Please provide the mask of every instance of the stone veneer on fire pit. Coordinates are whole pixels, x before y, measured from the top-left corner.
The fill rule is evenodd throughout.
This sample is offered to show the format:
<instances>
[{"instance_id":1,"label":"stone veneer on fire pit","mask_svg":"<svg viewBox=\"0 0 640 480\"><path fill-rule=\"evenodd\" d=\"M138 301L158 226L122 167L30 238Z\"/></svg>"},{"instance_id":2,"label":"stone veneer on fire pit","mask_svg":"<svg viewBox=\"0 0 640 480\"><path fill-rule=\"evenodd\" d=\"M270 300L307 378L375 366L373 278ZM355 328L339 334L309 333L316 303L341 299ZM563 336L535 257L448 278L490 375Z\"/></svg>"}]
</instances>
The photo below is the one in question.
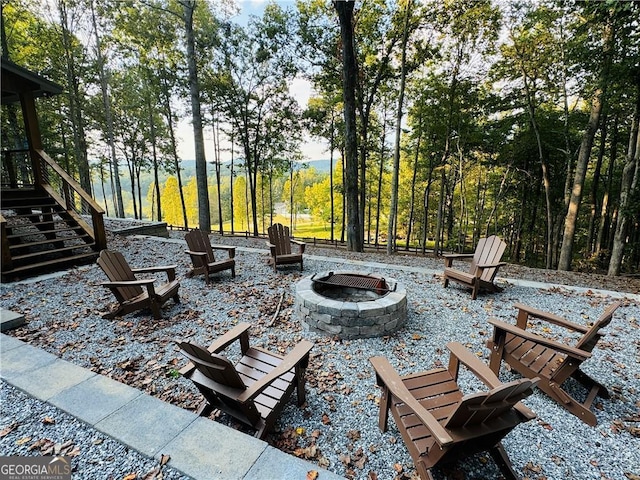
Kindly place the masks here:
<instances>
[{"instance_id":1,"label":"stone veneer on fire pit","mask_svg":"<svg viewBox=\"0 0 640 480\"><path fill-rule=\"evenodd\" d=\"M321 278L326 277L330 274L355 275L359 276L364 275L375 278L383 279L380 275L369 273L340 271L338 272L323 272L301 279L296 286L296 295L294 311L304 328L315 332L336 335L341 338L348 339L373 337L389 334L403 326L406 320L407 308L406 289L392 278L384 277L386 284L391 291L380 294L370 291L356 295L355 299L348 301L332 298L321 293L322 289L315 284L312 278ZM348 293L352 288L348 287L344 290Z\"/></svg>"}]
</instances>

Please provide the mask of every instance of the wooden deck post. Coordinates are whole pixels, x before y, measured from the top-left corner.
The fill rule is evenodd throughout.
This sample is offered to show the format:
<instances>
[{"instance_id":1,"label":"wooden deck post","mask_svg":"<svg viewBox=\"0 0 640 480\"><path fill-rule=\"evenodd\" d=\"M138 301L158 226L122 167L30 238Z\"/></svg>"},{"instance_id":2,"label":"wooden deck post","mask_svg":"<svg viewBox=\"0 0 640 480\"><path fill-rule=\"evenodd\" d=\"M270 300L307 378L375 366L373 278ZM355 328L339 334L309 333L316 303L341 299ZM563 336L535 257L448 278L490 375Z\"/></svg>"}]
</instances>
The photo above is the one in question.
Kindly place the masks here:
<instances>
[{"instance_id":1,"label":"wooden deck post","mask_svg":"<svg viewBox=\"0 0 640 480\"><path fill-rule=\"evenodd\" d=\"M23 91L19 96L24 118L25 129L32 165L34 177L34 184L39 188L43 183L43 179L40 158L36 151L42 149L42 141L33 93L30 91Z\"/></svg>"}]
</instances>

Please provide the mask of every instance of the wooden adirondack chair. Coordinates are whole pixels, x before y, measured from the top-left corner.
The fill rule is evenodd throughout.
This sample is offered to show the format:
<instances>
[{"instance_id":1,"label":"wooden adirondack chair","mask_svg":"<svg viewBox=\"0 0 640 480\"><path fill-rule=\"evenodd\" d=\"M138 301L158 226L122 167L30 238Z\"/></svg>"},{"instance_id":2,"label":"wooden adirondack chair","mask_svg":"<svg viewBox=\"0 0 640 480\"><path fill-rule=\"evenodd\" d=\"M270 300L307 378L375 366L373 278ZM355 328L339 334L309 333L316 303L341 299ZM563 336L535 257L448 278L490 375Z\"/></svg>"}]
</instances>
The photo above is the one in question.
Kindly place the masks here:
<instances>
[{"instance_id":1,"label":"wooden adirondack chair","mask_svg":"<svg viewBox=\"0 0 640 480\"><path fill-rule=\"evenodd\" d=\"M303 271L303 255L306 245L304 242L294 240L290 236L289 227L277 223L268 227L269 245L271 257L268 263L273 265L275 271L277 270L277 266L280 265L300 263L300 270ZM298 253L292 253L291 243L298 246Z\"/></svg>"},{"instance_id":2,"label":"wooden adirondack chair","mask_svg":"<svg viewBox=\"0 0 640 480\"><path fill-rule=\"evenodd\" d=\"M538 310L522 304L514 304L519 311L516 326L494 319L488 320L494 327L493 339L486 343L491 350L490 368L498 375L502 359L513 369L528 378L540 377L539 388L570 412L591 426L597 425L597 420L590 408L597 395L606 398L610 397L606 388L579 369L581 364L590 357L593 349L598 341L604 334L599 331L610 323L614 313L621 303L616 301L608 307L597 321L590 327L576 324L556 315ZM584 334L573 347L525 330L530 318L536 318ZM569 378L573 378L587 389L588 393L583 402L575 398L562 386Z\"/></svg>"},{"instance_id":3,"label":"wooden adirondack chair","mask_svg":"<svg viewBox=\"0 0 640 480\"><path fill-rule=\"evenodd\" d=\"M100 284L110 289L120 304L116 310L103 315L103 318L112 318L146 308L150 308L155 319L162 319L161 306L172 297L177 304L180 300L178 294L179 282L175 277L175 265L131 269L129 265L122 254L116 251L102 250L96 262L111 281ZM169 282L154 287L155 278L137 279L135 275L143 273L158 273L165 272Z\"/></svg>"},{"instance_id":4,"label":"wooden adirondack chair","mask_svg":"<svg viewBox=\"0 0 640 480\"><path fill-rule=\"evenodd\" d=\"M489 237L480 239L478 243L474 254L445 254L444 283L444 288L448 287L449 279L468 286L472 288L472 299L475 300L480 290L486 290L494 292L503 290L493 283L499 268L507 263L500 261L506 248L506 243L494 235ZM468 271L464 271L453 268L453 263L455 259L472 258Z\"/></svg>"},{"instance_id":5,"label":"wooden adirondack chair","mask_svg":"<svg viewBox=\"0 0 640 480\"><path fill-rule=\"evenodd\" d=\"M313 345L310 341L302 340L284 357L257 347L249 347L249 323L241 323L216 340L207 349L194 343L183 341L176 342L190 362L179 372L194 383L205 399L198 410L198 414L206 416L214 409L218 409L228 414L256 430L255 436L262 439L272 427L294 389L297 389L297 402L299 406L305 402L305 370L308 364L309 353ZM219 353L236 341L239 341L243 357L235 365Z\"/></svg>"},{"instance_id":6,"label":"wooden adirondack chair","mask_svg":"<svg viewBox=\"0 0 640 480\"><path fill-rule=\"evenodd\" d=\"M185 239L188 246L186 253L190 255L193 267L187 274L188 277L201 274L205 274L206 284L210 283L210 274L227 270L231 270L232 278L235 278L235 251L236 247L231 246L211 245L209 238L207 234L198 229L194 229L185 235ZM214 254L214 249L227 251L228 257L220 260L216 260Z\"/></svg>"},{"instance_id":7,"label":"wooden adirondack chair","mask_svg":"<svg viewBox=\"0 0 640 480\"><path fill-rule=\"evenodd\" d=\"M451 350L448 369L441 368L400 377L385 357L374 357L370 359L376 373L377 384L382 388L379 418L379 427L385 432L388 427L388 411L390 410L422 480L433 479L430 469L484 451L488 451L506 478L514 479L518 478L500 441L518 424L535 418L535 414L518 401L531 394L537 380L523 379L503 384L486 365L459 343L452 342L446 345ZM464 365L489 387L489 391L465 395L460 390L457 382L460 363Z\"/></svg>"}]
</instances>

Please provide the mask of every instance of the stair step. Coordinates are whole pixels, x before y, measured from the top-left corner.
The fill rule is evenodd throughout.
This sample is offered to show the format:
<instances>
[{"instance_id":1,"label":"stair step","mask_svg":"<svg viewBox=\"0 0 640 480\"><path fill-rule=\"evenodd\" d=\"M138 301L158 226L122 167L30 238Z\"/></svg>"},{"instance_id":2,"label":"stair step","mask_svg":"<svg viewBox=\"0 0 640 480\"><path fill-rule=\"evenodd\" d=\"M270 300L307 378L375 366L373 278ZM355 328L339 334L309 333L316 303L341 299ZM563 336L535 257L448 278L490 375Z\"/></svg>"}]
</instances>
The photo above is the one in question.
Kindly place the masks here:
<instances>
[{"instance_id":1,"label":"stair step","mask_svg":"<svg viewBox=\"0 0 640 480\"><path fill-rule=\"evenodd\" d=\"M18 204L14 204L12 203L8 205L4 200L1 206L2 210L9 210L28 209L26 208L33 209L37 209L39 210L43 208L47 208L58 207L57 203L53 202L53 201L45 203L40 203Z\"/></svg>"},{"instance_id":2,"label":"stair step","mask_svg":"<svg viewBox=\"0 0 640 480\"><path fill-rule=\"evenodd\" d=\"M41 230L25 232L24 233L7 235L7 238L10 239L19 238L27 236L31 236L40 234L41 235L66 231L84 231L81 227L77 226L69 226L67 227L50 229L48 230ZM38 224L49 223L55 223L53 222L42 222Z\"/></svg>"},{"instance_id":3,"label":"stair step","mask_svg":"<svg viewBox=\"0 0 640 480\"><path fill-rule=\"evenodd\" d=\"M55 220L50 220L38 222L31 222L27 224L13 224L7 225L12 228L24 226L44 226L50 224L64 223L68 223L63 220L59 219ZM77 228L79 227L75 227L73 228Z\"/></svg>"},{"instance_id":4,"label":"stair step","mask_svg":"<svg viewBox=\"0 0 640 480\"><path fill-rule=\"evenodd\" d=\"M18 255L12 256L12 262L18 262L29 259L44 255L55 253L69 252L75 249L91 247L96 243L92 242L86 244L70 246L66 247L53 249L30 253L22 255Z\"/></svg>"},{"instance_id":5,"label":"stair step","mask_svg":"<svg viewBox=\"0 0 640 480\"><path fill-rule=\"evenodd\" d=\"M35 246L43 245L60 242L69 241L77 239L90 238L89 234L84 234L80 235L67 237L59 237L61 238L43 240L31 242L14 244L9 246L10 250L14 249L27 248ZM78 244L77 247L83 247L88 244L84 243L82 244Z\"/></svg>"},{"instance_id":6,"label":"stair step","mask_svg":"<svg viewBox=\"0 0 640 480\"><path fill-rule=\"evenodd\" d=\"M8 198L3 195L3 197L0 202L3 208L22 207L26 207L30 205L43 205L48 206L53 204L57 204L53 198L49 196L43 195L39 196L23 197L17 198L19 197Z\"/></svg>"},{"instance_id":7,"label":"stair step","mask_svg":"<svg viewBox=\"0 0 640 480\"><path fill-rule=\"evenodd\" d=\"M64 210L58 209L54 210L56 211L50 212L44 212L44 213L39 211L30 213L22 214L17 214L5 217L8 223L9 222L10 222L12 218L27 218L35 216L46 215L60 215L58 214Z\"/></svg>"},{"instance_id":8,"label":"stair step","mask_svg":"<svg viewBox=\"0 0 640 480\"><path fill-rule=\"evenodd\" d=\"M84 261L95 260L98 255L95 251L90 253L79 254L71 256L54 259L27 265L19 266L9 270L3 268L2 275L5 276L12 276L19 273L27 273L31 271L36 270L55 265L60 265L68 263L80 263L80 261Z\"/></svg>"}]
</instances>

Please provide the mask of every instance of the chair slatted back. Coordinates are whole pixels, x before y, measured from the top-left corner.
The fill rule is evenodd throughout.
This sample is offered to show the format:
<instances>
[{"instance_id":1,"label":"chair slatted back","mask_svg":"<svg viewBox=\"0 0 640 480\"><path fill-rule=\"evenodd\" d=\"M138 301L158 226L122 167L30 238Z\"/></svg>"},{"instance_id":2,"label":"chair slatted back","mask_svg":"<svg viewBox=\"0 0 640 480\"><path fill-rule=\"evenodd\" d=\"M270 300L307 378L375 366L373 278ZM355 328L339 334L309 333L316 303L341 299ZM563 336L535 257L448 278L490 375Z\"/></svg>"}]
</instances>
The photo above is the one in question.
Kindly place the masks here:
<instances>
[{"instance_id":1,"label":"chair slatted back","mask_svg":"<svg viewBox=\"0 0 640 480\"><path fill-rule=\"evenodd\" d=\"M188 246L189 250L197 252L203 252L207 253L207 263L211 263L215 261L214 253L207 235L202 231L198 229L194 229L185 235L185 239ZM195 268L200 267L204 265L204 260L199 258L193 258Z\"/></svg>"},{"instance_id":2,"label":"chair slatted back","mask_svg":"<svg viewBox=\"0 0 640 480\"><path fill-rule=\"evenodd\" d=\"M98 264L108 277L110 281L116 282L123 281L133 281L137 279L124 257L120 252L107 250L102 250L97 261ZM141 286L130 286L128 287L119 287L113 290L114 294L119 302L124 302L138 296L144 292Z\"/></svg>"},{"instance_id":3,"label":"chair slatted back","mask_svg":"<svg viewBox=\"0 0 640 480\"><path fill-rule=\"evenodd\" d=\"M183 353L196 367L203 375L217 383L233 389L245 390L246 386L237 371L234 365L225 357L221 355L211 353L205 348L192 342L179 342L178 345L181 349Z\"/></svg>"},{"instance_id":4,"label":"chair slatted back","mask_svg":"<svg viewBox=\"0 0 640 480\"><path fill-rule=\"evenodd\" d=\"M600 332L601 329L607 327L612 320L613 315L617 309L621 304L621 302L615 302L607 307L600 317L582 337L574 347L584 351L591 352L602 335Z\"/></svg>"},{"instance_id":5,"label":"chair slatted back","mask_svg":"<svg viewBox=\"0 0 640 480\"><path fill-rule=\"evenodd\" d=\"M493 235L486 238L479 239L470 268L470 273L475 275L476 269L476 265L491 264L499 263L506 248L506 243L496 235ZM490 268L484 270L480 278L487 282L492 282L498 270L497 268Z\"/></svg>"},{"instance_id":6,"label":"chair slatted back","mask_svg":"<svg viewBox=\"0 0 640 480\"><path fill-rule=\"evenodd\" d=\"M292 253L290 239L290 232L289 227L281 225L279 222L268 227L269 242L275 246L276 255L288 255Z\"/></svg>"},{"instance_id":7,"label":"chair slatted back","mask_svg":"<svg viewBox=\"0 0 640 480\"><path fill-rule=\"evenodd\" d=\"M498 418L505 414L509 414L515 404L532 393L533 387L536 383L528 379L520 379L502 385L487 392L481 392L464 396L454 411L450 415L445 424L445 428L458 428L469 427L474 425L495 423L499 425Z\"/></svg>"}]
</instances>

